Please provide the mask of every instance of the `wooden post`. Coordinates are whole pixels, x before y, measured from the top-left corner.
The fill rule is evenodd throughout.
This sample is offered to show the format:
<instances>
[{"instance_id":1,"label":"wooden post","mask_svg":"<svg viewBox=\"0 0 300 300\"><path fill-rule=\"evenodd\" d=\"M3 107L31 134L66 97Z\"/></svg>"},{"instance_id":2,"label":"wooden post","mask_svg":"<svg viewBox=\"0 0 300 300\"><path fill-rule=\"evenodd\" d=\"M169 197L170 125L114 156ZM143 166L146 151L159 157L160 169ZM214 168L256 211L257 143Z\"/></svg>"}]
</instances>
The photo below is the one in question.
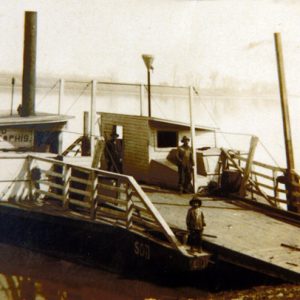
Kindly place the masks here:
<instances>
[{"instance_id":1,"label":"wooden post","mask_svg":"<svg viewBox=\"0 0 300 300\"><path fill-rule=\"evenodd\" d=\"M277 178L278 176L278 172L277 170L273 170L273 180L274 192L274 196L276 203L277 201L278 197L279 199L278 186Z\"/></svg>"},{"instance_id":2,"label":"wooden post","mask_svg":"<svg viewBox=\"0 0 300 300\"><path fill-rule=\"evenodd\" d=\"M13 109L14 95L15 79L13 76L11 83L12 84L11 97L11 110L10 114L12 117L13 113Z\"/></svg>"},{"instance_id":3,"label":"wooden post","mask_svg":"<svg viewBox=\"0 0 300 300\"><path fill-rule=\"evenodd\" d=\"M90 199L90 216L92 220L95 220L96 216L97 204L98 206L97 197L97 193L98 177L95 171L91 171L90 178L91 182Z\"/></svg>"},{"instance_id":4,"label":"wooden post","mask_svg":"<svg viewBox=\"0 0 300 300\"><path fill-rule=\"evenodd\" d=\"M85 111L84 113L83 124L83 136L81 144L81 155L84 156L90 156L91 154L91 146L90 139L88 135L89 125L89 112Z\"/></svg>"},{"instance_id":5,"label":"wooden post","mask_svg":"<svg viewBox=\"0 0 300 300\"><path fill-rule=\"evenodd\" d=\"M60 79L59 82L59 94L58 109L58 115L62 114L61 113L61 107L64 94L64 79Z\"/></svg>"},{"instance_id":6,"label":"wooden post","mask_svg":"<svg viewBox=\"0 0 300 300\"><path fill-rule=\"evenodd\" d=\"M83 126L83 135L86 136L88 135L89 126L88 121L89 123L89 113L88 111L84 111Z\"/></svg>"},{"instance_id":7,"label":"wooden post","mask_svg":"<svg viewBox=\"0 0 300 300\"><path fill-rule=\"evenodd\" d=\"M132 198L132 190L130 188L129 184L126 184L126 198L127 202L126 209L126 228L129 229L132 227L132 217L134 209L134 207L133 202L131 198Z\"/></svg>"},{"instance_id":8,"label":"wooden post","mask_svg":"<svg viewBox=\"0 0 300 300\"><path fill-rule=\"evenodd\" d=\"M95 147L95 149L94 153L91 167L94 168L98 168L100 161L104 151L105 145L105 141L103 140L97 140Z\"/></svg>"},{"instance_id":9,"label":"wooden post","mask_svg":"<svg viewBox=\"0 0 300 300\"><path fill-rule=\"evenodd\" d=\"M193 114L193 100L194 102L193 93L193 89L190 85L189 90L189 98L190 124L191 139L191 143L193 159L195 163L193 170L193 185L194 193L196 193L197 187L196 188L197 166L196 154L195 143L195 130Z\"/></svg>"},{"instance_id":10,"label":"wooden post","mask_svg":"<svg viewBox=\"0 0 300 300\"><path fill-rule=\"evenodd\" d=\"M150 70L151 69L147 68L147 77L148 93L148 116L151 117L151 87L150 74Z\"/></svg>"},{"instance_id":11,"label":"wooden post","mask_svg":"<svg viewBox=\"0 0 300 300\"><path fill-rule=\"evenodd\" d=\"M64 172L63 181L63 185L64 187L62 193L63 191L63 207L67 209L69 206L69 191L70 183L71 171L71 167L67 165L65 165Z\"/></svg>"},{"instance_id":12,"label":"wooden post","mask_svg":"<svg viewBox=\"0 0 300 300\"><path fill-rule=\"evenodd\" d=\"M258 141L258 137L254 136L252 136L250 144L250 148L249 152L248 157L244 171L244 172L241 184L239 191L239 196L244 197L245 197L246 193L246 189L249 177L251 172L252 164L254 157L255 151Z\"/></svg>"},{"instance_id":13,"label":"wooden post","mask_svg":"<svg viewBox=\"0 0 300 300\"><path fill-rule=\"evenodd\" d=\"M97 82L96 80L92 80L91 89L91 94L90 113L90 130L91 148L91 155L93 155L95 142L94 138L95 134L95 129L96 111L96 90Z\"/></svg>"},{"instance_id":14,"label":"wooden post","mask_svg":"<svg viewBox=\"0 0 300 300\"><path fill-rule=\"evenodd\" d=\"M140 116L143 116L143 111L144 95L144 85L142 84L140 84Z\"/></svg>"},{"instance_id":15,"label":"wooden post","mask_svg":"<svg viewBox=\"0 0 300 300\"><path fill-rule=\"evenodd\" d=\"M291 183L294 181L293 171L295 167L294 160L292 140L289 115L288 102L286 88L284 68L284 62L283 58L282 49L281 37L280 33L274 33L276 51L278 74L281 103L283 123L284 134L287 166L287 172L286 176L287 180L287 190L288 188L287 199L288 204L287 206L288 210L298 212L300 211L295 204L296 204L296 200L293 196L294 189Z\"/></svg>"},{"instance_id":16,"label":"wooden post","mask_svg":"<svg viewBox=\"0 0 300 300\"><path fill-rule=\"evenodd\" d=\"M32 186L31 169L32 159L33 158L29 157L27 159L27 172L28 188L28 198L31 202L33 199L33 195L32 190L33 192Z\"/></svg>"}]
</instances>

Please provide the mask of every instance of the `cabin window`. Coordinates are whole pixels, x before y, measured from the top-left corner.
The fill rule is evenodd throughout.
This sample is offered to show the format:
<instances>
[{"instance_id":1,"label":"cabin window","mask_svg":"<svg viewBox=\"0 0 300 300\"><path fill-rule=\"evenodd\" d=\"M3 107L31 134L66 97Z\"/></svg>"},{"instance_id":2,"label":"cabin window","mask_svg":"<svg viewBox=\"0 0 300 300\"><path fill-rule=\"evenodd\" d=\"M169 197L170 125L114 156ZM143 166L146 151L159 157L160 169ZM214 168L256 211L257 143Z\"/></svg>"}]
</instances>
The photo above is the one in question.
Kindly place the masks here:
<instances>
[{"instance_id":1,"label":"cabin window","mask_svg":"<svg viewBox=\"0 0 300 300\"><path fill-rule=\"evenodd\" d=\"M160 148L164 148L177 147L178 143L178 133L175 131L157 131L157 147Z\"/></svg>"}]
</instances>

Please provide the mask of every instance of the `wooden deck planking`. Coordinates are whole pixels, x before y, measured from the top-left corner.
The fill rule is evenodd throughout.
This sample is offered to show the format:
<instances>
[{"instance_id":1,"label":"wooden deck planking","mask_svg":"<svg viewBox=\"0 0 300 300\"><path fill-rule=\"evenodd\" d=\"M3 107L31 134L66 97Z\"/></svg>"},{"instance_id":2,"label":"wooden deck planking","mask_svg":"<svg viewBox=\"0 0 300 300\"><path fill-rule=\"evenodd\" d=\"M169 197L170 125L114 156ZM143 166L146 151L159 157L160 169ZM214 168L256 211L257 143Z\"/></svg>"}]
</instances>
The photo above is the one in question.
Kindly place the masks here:
<instances>
[{"instance_id":1,"label":"wooden deck planking","mask_svg":"<svg viewBox=\"0 0 300 300\"><path fill-rule=\"evenodd\" d=\"M204 230L204 234L215 235L217 238L204 237L204 239L214 244L242 254L278 267L284 268L300 274L300 251L281 246L281 243L300 248L300 228L298 227L270 217L250 209L241 207L227 201L221 201L219 198L212 202L211 199L204 198L202 207L205 217L205 221L207 225ZM148 195L167 222L172 227L174 226L186 230L185 219L189 205L190 195L183 195L162 193L158 192L148 191Z\"/></svg>"}]
</instances>

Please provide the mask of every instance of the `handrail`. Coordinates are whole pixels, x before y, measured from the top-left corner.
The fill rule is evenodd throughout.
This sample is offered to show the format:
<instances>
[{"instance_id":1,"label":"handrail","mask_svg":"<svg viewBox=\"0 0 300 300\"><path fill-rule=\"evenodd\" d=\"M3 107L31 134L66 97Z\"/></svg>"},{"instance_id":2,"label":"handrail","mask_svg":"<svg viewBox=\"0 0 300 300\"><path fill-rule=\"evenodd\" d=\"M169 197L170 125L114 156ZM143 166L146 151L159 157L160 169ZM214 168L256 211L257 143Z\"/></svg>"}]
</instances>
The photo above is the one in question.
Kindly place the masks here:
<instances>
[{"instance_id":1,"label":"handrail","mask_svg":"<svg viewBox=\"0 0 300 300\"><path fill-rule=\"evenodd\" d=\"M286 173L286 169L276 166L274 166L256 161L252 162L253 167L250 173L249 183L246 189L250 192L261 196L272 206L278 207L280 203L283 204L287 204L288 202L286 196L289 192L287 186L283 189L279 187L279 183L284 183L280 179ZM244 173L244 168L241 164L241 162L246 163L248 158L243 157L236 152L225 149L221 149L230 163L227 163L228 166L237 170L242 174ZM300 182L292 182L292 185L300 189ZM300 196L300 194L294 191L293 194L296 197ZM283 195L284 199L280 198L280 194ZM283 174L280 176L278 176L278 172ZM254 186L256 190L252 190ZM269 194L271 190L272 194ZM256 169L258 166L259 170Z\"/></svg>"},{"instance_id":2,"label":"handrail","mask_svg":"<svg viewBox=\"0 0 300 300\"><path fill-rule=\"evenodd\" d=\"M114 173L102 170L77 165L50 158L46 158L33 155L28 155L27 159L29 160L28 177L31 180L29 184L30 198L34 201L40 201L53 198L61 201L63 207L68 210L72 210L77 207L87 210L90 214L90 220L102 220L106 223L109 218L115 225L125 227L129 230L137 231L143 223L145 228L140 233L145 234L149 234L149 226L153 227L152 230L156 230L159 228L171 248L181 251L184 255L191 256L189 254L143 190L132 176ZM60 171L52 172L50 177L45 180L42 178L32 179L31 174L34 165L38 165L42 169L41 176L47 176L43 168L50 169L60 168ZM152 239L165 244L163 240L153 236ZM86 219L86 213L83 217Z\"/></svg>"}]
</instances>

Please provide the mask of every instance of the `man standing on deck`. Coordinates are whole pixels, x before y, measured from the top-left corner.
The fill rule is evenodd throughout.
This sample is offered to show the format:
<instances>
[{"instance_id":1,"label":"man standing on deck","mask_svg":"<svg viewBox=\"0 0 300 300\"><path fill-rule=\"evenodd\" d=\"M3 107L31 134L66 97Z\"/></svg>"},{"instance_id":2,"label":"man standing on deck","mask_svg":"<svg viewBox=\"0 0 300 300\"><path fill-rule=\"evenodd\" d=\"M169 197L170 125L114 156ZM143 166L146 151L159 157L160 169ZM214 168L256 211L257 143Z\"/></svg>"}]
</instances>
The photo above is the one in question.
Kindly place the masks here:
<instances>
[{"instance_id":1,"label":"man standing on deck","mask_svg":"<svg viewBox=\"0 0 300 300\"><path fill-rule=\"evenodd\" d=\"M193 155L192 154L192 150L189 144L190 139L186 136L183 136L182 141L181 139L182 145L178 147L176 156L178 165L179 188L180 193L184 192L188 193L193 191L191 182L192 178L192 174L194 165Z\"/></svg>"},{"instance_id":2,"label":"man standing on deck","mask_svg":"<svg viewBox=\"0 0 300 300\"><path fill-rule=\"evenodd\" d=\"M120 136L116 133L112 133L111 135L111 139L106 142L105 153L106 160L107 162L107 167L108 171L119 173L122 173L122 151L121 146L119 143L117 139Z\"/></svg>"},{"instance_id":3,"label":"man standing on deck","mask_svg":"<svg viewBox=\"0 0 300 300\"><path fill-rule=\"evenodd\" d=\"M197 250L201 252L202 250L202 236L203 230L206 225L204 218L203 212L201 210L202 200L196 197L193 197L190 201L189 203L191 207L188 211L186 218L186 224L189 231L188 242L188 243L191 247L191 251Z\"/></svg>"}]
</instances>

